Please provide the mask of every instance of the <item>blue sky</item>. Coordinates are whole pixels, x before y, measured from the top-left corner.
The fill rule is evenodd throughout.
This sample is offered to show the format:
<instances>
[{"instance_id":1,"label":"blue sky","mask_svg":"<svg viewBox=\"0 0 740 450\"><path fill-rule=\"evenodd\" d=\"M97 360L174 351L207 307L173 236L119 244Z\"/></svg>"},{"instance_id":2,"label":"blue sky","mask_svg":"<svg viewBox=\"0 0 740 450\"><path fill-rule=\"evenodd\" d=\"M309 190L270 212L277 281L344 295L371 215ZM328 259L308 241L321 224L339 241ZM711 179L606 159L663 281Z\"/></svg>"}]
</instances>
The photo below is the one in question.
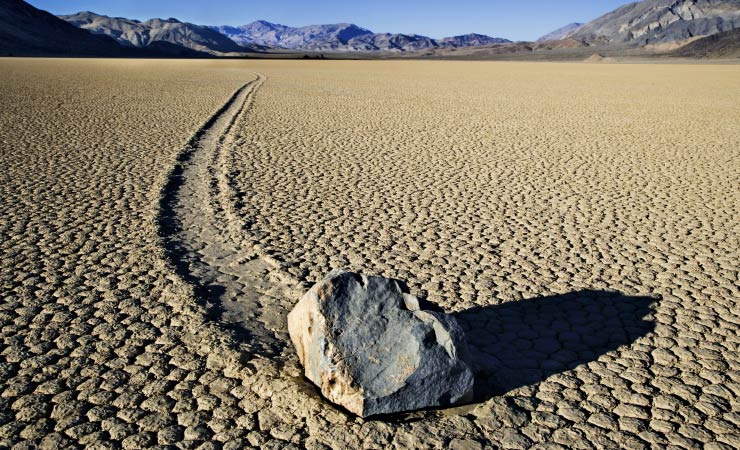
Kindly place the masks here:
<instances>
[{"instance_id":1,"label":"blue sky","mask_svg":"<svg viewBox=\"0 0 740 450\"><path fill-rule=\"evenodd\" d=\"M56 14L65 14L86 10L101 14L145 20L154 17L174 17L180 20L207 25L241 25L259 19L295 26L326 23L351 22L377 32L418 33L436 38L473 32L516 40L532 40L567 23L588 21L616 8L629 0L428 0L424 1L376 0L361 2L350 0L330 0L318 2L295 0L117 0L113 1L87 0L29 0L32 5Z\"/></svg>"}]
</instances>

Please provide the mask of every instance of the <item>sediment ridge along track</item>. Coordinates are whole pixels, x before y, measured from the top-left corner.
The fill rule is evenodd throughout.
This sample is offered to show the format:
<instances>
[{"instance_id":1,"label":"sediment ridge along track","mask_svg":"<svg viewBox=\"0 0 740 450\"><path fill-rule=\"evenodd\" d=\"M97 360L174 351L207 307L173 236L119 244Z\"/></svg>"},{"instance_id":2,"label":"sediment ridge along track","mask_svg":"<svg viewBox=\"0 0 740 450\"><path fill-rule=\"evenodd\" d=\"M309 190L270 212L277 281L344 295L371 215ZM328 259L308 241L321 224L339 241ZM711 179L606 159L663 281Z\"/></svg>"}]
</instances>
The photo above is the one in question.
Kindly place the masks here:
<instances>
[{"instance_id":1,"label":"sediment ridge along track","mask_svg":"<svg viewBox=\"0 0 740 450\"><path fill-rule=\"evenodd\" d=\"M190 139L181 153L164 189L160 201L159 228L168 261L176 272L188 282L195 286L196 292L205 303L211 316L235 332L242 350L267 357L281 354L287 341L285 318L292 304L291 297L295 295L295 284L280 273L278 263L254 250L243 230L243 226L234 213L234 193L229 182L224 157L232 144L230 133L236 122L250 110L255 95L266 79L262 74L255 74L256 78L239 88L230 98Z\"/></svg>"}]
</instances>

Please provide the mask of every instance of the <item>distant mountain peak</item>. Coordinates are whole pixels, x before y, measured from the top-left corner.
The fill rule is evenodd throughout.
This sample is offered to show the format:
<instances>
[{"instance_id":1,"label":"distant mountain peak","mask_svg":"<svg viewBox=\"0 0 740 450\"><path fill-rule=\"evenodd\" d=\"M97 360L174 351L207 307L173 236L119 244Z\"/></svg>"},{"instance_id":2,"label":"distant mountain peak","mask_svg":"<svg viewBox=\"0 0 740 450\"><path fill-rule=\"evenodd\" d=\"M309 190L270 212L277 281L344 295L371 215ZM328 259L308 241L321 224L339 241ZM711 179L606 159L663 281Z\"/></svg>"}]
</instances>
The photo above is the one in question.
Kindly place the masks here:
<instances>
[{"instance_id":1,"label":"distant mountain peak","mask_svg":"<svg viewBox=\"0 0 740 450\"><path fill-rule=\"evenodd\" d=\"M505 43L513 42L507 39L495 37L477 33L466 34L443 38L439 40L440 46L445 47L459 48L462 47L471 47Z\"/></svg>"},{"instance_id":2,"label":"distant mountain peak","mask_svg":"<svg viewBox=\"0 0 740 450\"><path fill-rule=\"evenodd\" d=\"M242 26L216 26L210 27L224 34L241 45L254 44L270 47L308 51L355 51L359 52L372 51L409 51L441 47L461 47L511 42L507 40L474 33L436 40L426 36L413 33L377 33L352 23L319 24L295 27L272 23L265 20L258 20Z\"/></svg>"},{"instance_id":3,"label":"distant mountain peak","mask_svg":"<svg viewBox=\"0 0 740 450\"><path fill-rule=\"evenodd\" d=\"M153 18L143 22L122 18L114 18L88 11L59 17L71 24L96 34L108 36L124 46L144 48L156 43L164 42L196 51L213 54L234 53L243 53L251 49L241 47L233 41L208 27L182 22L175 18L162 19L158 18Z\"/></svg>"}]
</instances>

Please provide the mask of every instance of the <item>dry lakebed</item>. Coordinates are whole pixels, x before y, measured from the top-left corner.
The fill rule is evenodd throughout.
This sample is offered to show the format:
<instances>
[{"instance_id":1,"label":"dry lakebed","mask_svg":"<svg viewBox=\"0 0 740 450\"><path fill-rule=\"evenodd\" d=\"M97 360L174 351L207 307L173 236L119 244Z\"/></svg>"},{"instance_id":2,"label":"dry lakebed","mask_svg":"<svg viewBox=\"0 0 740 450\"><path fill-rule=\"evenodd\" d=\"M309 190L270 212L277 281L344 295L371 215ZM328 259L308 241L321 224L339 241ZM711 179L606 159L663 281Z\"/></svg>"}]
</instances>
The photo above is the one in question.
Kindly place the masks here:
<instances>
[{"instance_id":1,"label":"dry lakebed","mask_svg":"<svg viewBox=\"0 0 740 450\"><path fill-rule=\"evenodd\" d=\"M420 61L327 61L4 59L0 66L0 448L369 449L683 448L732 449L740 445L740 65L536 63ZM411 294L451 315L465 332L475 371L474 398L463 405L363 418L326 401L304 373L288 334L287 315L305 292L334 268L406 281Z\"/></svg>"}]
</instances>

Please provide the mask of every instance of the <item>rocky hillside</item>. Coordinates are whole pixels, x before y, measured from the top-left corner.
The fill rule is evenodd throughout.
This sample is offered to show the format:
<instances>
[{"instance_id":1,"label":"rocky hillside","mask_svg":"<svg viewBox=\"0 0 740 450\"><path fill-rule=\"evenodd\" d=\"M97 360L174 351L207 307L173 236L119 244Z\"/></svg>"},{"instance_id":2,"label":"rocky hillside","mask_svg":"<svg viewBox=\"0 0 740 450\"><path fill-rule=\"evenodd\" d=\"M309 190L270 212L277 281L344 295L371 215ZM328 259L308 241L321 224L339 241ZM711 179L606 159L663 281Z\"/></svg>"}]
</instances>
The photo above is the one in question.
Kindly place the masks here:
<instances>
[{"instance_id":1,"label":"rocky hillside","mask_svg":"<svg viewBox=\"0 0 740 450\"><path fill-rule=\"evenodd\" d=\"M73 26L49 13L38 9L21 0L1 0L0 5L0 56L14 55L41 56L129 56L131 52L117 44L114 40L101 36L97 36Z\"/></svg>"},{"instance_id":2,"label":"rocky hillside","mask_svg":"<svg viewBox=\"0 0 740 450\"><path fill-rule=\"evenodd\" d=\"M571 23L544 35L537 40L537 42L541 42L559 40L565 39L569 37L573 34L585 24L582 23Z\"/></svg>"},{"instance_id":3,"label":"rocky hillside","mask_svg":"<svg viewBox=\"0 0 740 450\"><path fill-rule=\"evenodd\" d=\"M706 36L740 27L740 0L647 0L625 5L584 25L569 37L593 44L610 44L635 46L679 41L698 36Z\"/></svg>"},{"instance_id":4,"label":"rocky hillside","mask_svg":"<svg viewBox=\"0 0 740 450\"><path fill-rule=\"evenodd\" d=\"M674 53L676 56L708 58L740 58L740 28L705 37L685 45Z\"/></svg>"},{"instance_id":5,"label":"rocky hillside","mask_svg":"<svg viewBox=\"0 0 740 450\"><path fill-rule=\"evenodd\" d=\"M155 43L165 42L196 51L216 55L232 53L242 53L255 50L252 48L246 48L238 44L208 27L181 22L174 18L166 19L151 19L144 22L123 18L114 18L89 12L82 12L72 15L59 16L60 18L75 26L96 34L108 36L122 45L126 46L143 48Z\"/></svg>"},{"instance_id":6,"label":"rocky hillside","mask_svg":"<svg viewBox=\"0 0 740 450\"><path fill-rule=\"evenodd\" d=\"M337 48L347 45L348 41L358 36L372 35L370 31L352 24L343 23L327 25L314 25L302 27L291 27L261 20L245 25L236 27L230 26L214 26L210 28L227 36L235 42L241 45L257 44L267 47L291 49L330 49Z\"/></svg>"},{"instance_id":7,"label":"rocky hillside","mask_svg":"<svg viewBox=\"0 0 740 450\"><path fill-rule=\"evenodd\" d=\"M211 28L227 36L240 45L256 44L268 47L309 51L412 51L442 47L458 47L486 45L511 41L478 34L463 35L436 40L426 36L411 34L376 33L353 24L346 23L292 27L261 20L237 27L229 26L215 26Z\"/></svg>"}]
</instances>

